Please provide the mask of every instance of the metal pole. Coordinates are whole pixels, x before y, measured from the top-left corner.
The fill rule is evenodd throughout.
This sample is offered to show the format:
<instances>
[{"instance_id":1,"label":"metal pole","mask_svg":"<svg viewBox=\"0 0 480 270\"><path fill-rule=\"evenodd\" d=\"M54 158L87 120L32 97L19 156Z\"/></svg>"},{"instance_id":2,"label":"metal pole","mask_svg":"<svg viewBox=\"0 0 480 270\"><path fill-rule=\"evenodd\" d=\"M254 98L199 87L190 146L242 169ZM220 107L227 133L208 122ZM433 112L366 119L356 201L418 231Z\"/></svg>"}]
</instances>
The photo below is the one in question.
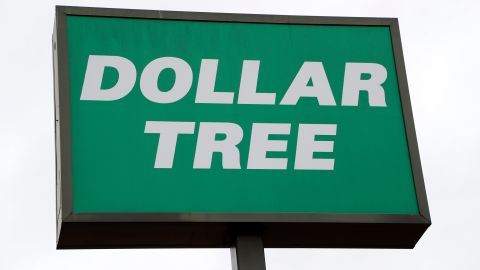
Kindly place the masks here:
<instances>
[{"instance_id":1,"label":"metal pole","mask_svg":"<svg viewBox=\"0 0 480 270\"><path fill-rule=\"evenodd\" d=\"M235 246L231 248L232 270L266 270L265 257L262 239L260 235L250 235L238 234L236 237Z\"/></svg>"}]
</instances>

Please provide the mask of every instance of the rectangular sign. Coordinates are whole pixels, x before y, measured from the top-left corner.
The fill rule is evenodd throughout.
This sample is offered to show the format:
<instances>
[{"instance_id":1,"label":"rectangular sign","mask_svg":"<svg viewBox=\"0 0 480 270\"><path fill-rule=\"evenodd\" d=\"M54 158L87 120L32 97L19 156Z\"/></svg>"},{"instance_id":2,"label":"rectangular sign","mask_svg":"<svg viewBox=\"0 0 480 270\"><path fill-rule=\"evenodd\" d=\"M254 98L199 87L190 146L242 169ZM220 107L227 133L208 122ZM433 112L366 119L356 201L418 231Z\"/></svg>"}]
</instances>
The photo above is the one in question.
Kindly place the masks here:
<instances>
[{"instance_id":1,"label":"rectangular sign","mask_svg":"<svg viewBox=\"0 0 480 270\"><path fill-rule=\"evenodd\" d=\"M54 35L54 57L56 105L58 248L125 247L229 247L236 232L253 230L262 236L266 247L413 247L430 223L396 19L307 17L173 12L64 7L57 7Z\"/></svg>"}]
</instances>

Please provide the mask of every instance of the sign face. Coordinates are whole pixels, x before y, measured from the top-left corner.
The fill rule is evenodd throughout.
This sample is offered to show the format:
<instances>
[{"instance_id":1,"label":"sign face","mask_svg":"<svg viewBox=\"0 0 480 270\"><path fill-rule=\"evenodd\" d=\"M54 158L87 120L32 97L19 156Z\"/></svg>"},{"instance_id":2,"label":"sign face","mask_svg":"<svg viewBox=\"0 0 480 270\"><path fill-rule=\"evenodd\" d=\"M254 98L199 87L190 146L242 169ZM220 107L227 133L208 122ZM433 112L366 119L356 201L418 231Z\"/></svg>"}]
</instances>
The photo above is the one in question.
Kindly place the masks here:
<instances>
[{"instance_id":1,"label":"sign face","mask_svg":"<svg viewBox=\"0 0 480 270\"><path fill-rule=\"evenodd\" d=\"M416 143L396 20L192 13L57 7L56 28L54 32L54 62L56 81L57 157L59 172L57 178L59 223L58 248L119 247L228 246L232 235L248 227L263 235L266 246L413 247L430 222ZM316 241L333 231L347 236L341 240ZM157 232L141 233L153 223ZM122 237L121 231L136 235L130 239ZM358 225L356 231L346 224Z\"/></svg>"}]
</instances>

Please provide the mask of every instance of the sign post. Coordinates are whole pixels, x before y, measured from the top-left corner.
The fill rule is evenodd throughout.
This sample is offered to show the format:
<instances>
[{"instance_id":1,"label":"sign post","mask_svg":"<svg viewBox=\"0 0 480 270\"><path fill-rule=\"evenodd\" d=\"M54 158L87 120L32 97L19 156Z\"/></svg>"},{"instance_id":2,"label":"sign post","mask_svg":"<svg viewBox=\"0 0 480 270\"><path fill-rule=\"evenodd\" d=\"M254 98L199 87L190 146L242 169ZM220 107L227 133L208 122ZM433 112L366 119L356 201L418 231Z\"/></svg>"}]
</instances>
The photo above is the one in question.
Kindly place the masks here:
<instances>
[{"instance_id":1,"label":"sign post","mask_svg":"<svg viewBox=\"0 0 480 270\"><path fill-rule=\"evenodd\" d=\"M414 126L397 20L388 18L352 18L205 13L73 7L57 6L53 40L57 174L57 248L128 248L219 247L232 248L234 269L265 269L263 247L413 248L430 224L430 219Z\"/></svg>"},{"instance_id":2,"label":"sign post","mask_svg":"<svg viewBox=\"0 0 480 270\"><path fill-rule=\"evenodd\" d=\"M259 235L251 234L240 234L236 236L235 246L231 248L232 270L266 270L265 258L263 245L263 241Z\"/></svg>"}]
</instances>

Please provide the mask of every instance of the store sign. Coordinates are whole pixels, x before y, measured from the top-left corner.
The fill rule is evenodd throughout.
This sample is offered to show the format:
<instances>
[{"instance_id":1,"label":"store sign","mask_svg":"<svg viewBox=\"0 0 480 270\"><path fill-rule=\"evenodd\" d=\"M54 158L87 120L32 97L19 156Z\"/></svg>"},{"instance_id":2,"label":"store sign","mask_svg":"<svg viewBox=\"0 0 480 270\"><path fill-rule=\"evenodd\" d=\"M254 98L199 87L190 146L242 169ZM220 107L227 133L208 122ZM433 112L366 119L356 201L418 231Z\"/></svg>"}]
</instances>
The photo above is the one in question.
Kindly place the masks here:
<instances>
[{"instance_id":1,"label":"store sign","mask_svg":"<svg viewBox=\"0 0 480 270\"><path fill-rule=\"evenodd\" d=\"M195 13L58 7L54 37L54 57L56 93L59 236L58 248L118 247L229 246L235 231L253 228L263 237L266 246L412 247L430 224L412 118L396 20ZM343 238L332 236L332 232L343 234Z\"/></svg>"}]
</instances>

